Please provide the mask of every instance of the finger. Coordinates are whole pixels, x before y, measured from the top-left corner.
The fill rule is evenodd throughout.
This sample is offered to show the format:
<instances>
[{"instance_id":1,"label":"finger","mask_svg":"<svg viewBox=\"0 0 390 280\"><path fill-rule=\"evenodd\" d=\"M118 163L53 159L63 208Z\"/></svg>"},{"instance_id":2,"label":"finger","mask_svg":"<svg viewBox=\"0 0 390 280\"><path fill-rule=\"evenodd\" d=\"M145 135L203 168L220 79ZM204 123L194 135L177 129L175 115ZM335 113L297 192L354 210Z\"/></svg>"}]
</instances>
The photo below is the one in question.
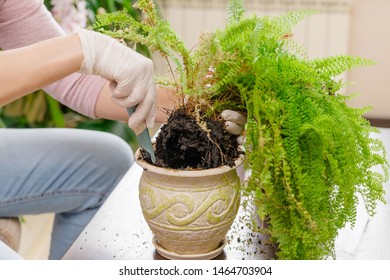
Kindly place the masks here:
<instances>
[{"instance_id":1,"label":"finger","mask_svg":"<svg viewBox=\"0 0 390 280\"><path fill-rule=\"evenodd\" d=\"M111 100L116 104L122 107L128 108L131 107L135 106L138 104L135 102L130 102L127 97L117 98L119 97L111 96Z\"/></svg>"},{"instance_id":2,"label":"finger","mask_svg":"<svg viewBox=\"0 0 390 280\"><path fill-rule=\"evenodd\" d=\"M238 145L242 146L242 144L243 146L246 140L246 137L243 135L241 135L237 137L237 141Z\"/></svg>"},{"instance_id":3,"label":"finger","mask_svg":"<svg viewBox=\"0 0 390 280\"><path fill-rule=\"evenodd\" d=\"M131 116L129 120L129 124L136 126L138 122L139 123L148 121L147 126L153 126L154 122L154 119L150 120L149 121L147 117L154 116L155 112L155 99L154 94L155 88L151 88L147 95L146 95L144 100L138 104L136 109L132 116Z\"/></svg>"},{"instance_id":4,"label":"finger","mask_svg":"<svg viewBox=\"0 0 390 280\"><path fill-rule=\"evenodd\" d=\"M133 114L129 117L128 121L128 125L137 135L142 132L145 128L146 127L145 123L145 119L144 117L140 117L138 113L137 112L138 106L137 108ZM112 96L111 98L114 103L122 107L123 107L127 108L132 107L136 105L131 105L127 102L126 98L116 98Z\"/></svg>"},{"instance_id":5,"label":"finger","mask_svg":"<svg viewBox=\"0 0 390 280\"><path fill-rule=\"evenodd\" d=\"M143 98L145 94L145 87L137 86L131 87L128 85L122 84L118 84L112 92L112 95L119 98L123 98L125 97L129 99L129 102L135 102L139 103ZM138 90L135 89L138 88Z\"/></svg>"},{"instance_id":6,"label":"finger","mask_svg":"<svg viewBox=\"0 0 390 280\"><path fill-rule=\"evenodd\" d=\"M221 113L221 117L226 121L231 121L237 124L241 125L245 125L247 121L247 119L245 115L239 112L231 110L225 110Z\"/></svg>"},{"instance_id":7,"label":"finger","mask_svg":"<svg viewBox=\"0 0 390 280\"><path fill-rule=\"evenodd\" d=\"M156 111L155 108L154 102L151 103L151 106L145 99L145 101L139 104L138 105L135 111L132 115L129 120L129 126L135 126L139 123L146 123L147 128L150 128L154 126L154 120Z\"/></svg>"},{"instance_id":8,"label":"finger","mask_svg":"<svg viewBox=\"0 0 390 280\"><path fill-rule=\"evenodd\" d=\"M111 92L112 93L113 93L115 89L117 86L117 85L116 81L110 81L109 84L109 88Z\"/></svg>"},{"instance_id":9,"label":"finger","mask_svg":"<svg viewBox=\"0 0 390 280\"><path fill-rule=\"evenodd\" d=\"M228 132L234 135L240 135L244 130L244 126L239 125L231 121L226 121L225 123L225 127Z\"/></svg>"},{"instance_id":10,"label":"finger","mask_svg":"<svg viewBox=\"0 0 390 280\"><path fill-rule=\"evenodd\" d=\"M123 94L117 94L116 89L115 90L111 98L117 105L124 107L131 107L135 106L141 102L143 98L144 92L141 92L145 90L135 89L129 96L129 94L122 96L117 96Z\"/></svg>"},{"instance_id":11,"label":"finger","mask_svg":"<svg viewBox=\"0 0 390 280\"><path fill-rule=\"evenodd\" d=\"M129 124L128 122L128 126L133 130L136 135L139 135L140 134L145 130L146 126L145 122L140 122L142 123L132 124L134 123ZM130 122L130 119L129 120Z\"/></svg>"}]
</instances>

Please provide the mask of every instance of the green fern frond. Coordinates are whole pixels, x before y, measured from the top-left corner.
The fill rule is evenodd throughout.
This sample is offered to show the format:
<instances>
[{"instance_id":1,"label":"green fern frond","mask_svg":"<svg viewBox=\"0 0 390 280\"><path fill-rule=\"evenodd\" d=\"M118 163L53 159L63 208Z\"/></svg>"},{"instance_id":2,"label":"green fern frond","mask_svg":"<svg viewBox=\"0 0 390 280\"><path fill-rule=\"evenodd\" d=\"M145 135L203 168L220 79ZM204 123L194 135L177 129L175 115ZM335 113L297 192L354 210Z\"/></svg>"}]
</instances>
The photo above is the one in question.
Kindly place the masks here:
<instances>
[{"instance_id":1,"label":"green fern frond","mask_svg":"<svg viewBox=\"0 0 390 280\"><path fill-rule=\"evenodd\" d=\"M230 23L239 22L242 18L245 12L244 3L243 5L243 0L229 0L228 3L228 18L227 22L228 24Z\"/></svg>"},{"instance_id":2,"label":"green fern frond","mask_svg":"<svg viewBox=\"0 0 390 280\"><path fill-rule=\"evenodd\" d=\"M114 27L114 30L119 30L127 28L133 25L140 26L139 22L137 22L134 18L129 15L127 11L116 11L118 12L108 13L98 14L96 17L96 22L94 26L95 29L105 28L110 26Z\"/></svg>"},{"instance_id":3,"label":"green fern frond","mask_svg":"<svg viewBox=\"0 0 390 280\"><path fill-rule=\"evenodd\" d=\"M144 14L145 15L144 18L143 23L147 25L154 26L156 26L159 20L157 11L155 7L154 2L149 0L138 0L134 5L133 4L134 8L140 9Z\"/></svg>"},{"instance_id":4,"label":"green fern frond","mask_svg":"<svg viewBox=\"0 0 390 280\"><path fill-rule=\"evenodd\" d=\"M303 46L303 45L292 39L287 38L287 39L283 41L282 48L287 52L293 54L301 59L307 60L309 57L307 48Z\"/></svg>"},{"instance_id":5,"label":"green fern frond","mask_svg":"<svg viewBox=\"0 0 390 280\"><path fill-rule=\"evenodd\" d=\"M148 40L146 36L150 30L153 30L149 26L143 25L132 17L125 11L118 11L113 13L108 13L97 15L97 19L95 24L94 29L98 31L114 38L130 41L133 43L139 43L147 45L148 44Z\"/></svg>"},{"instance_id":6,"label":"green fern frond","mask_svg":"<svg viewBox=\"0 0 390 280\"><path fill-rule=\"evenodd\" d=\"M300 10L296 11L291 11L287 13L273 18L272 21L272 25L274 25L276 29L280 32L279 36L282 36L290 33L293 27L303 20L308 17L319 13L319 11L315 10Z\"/></svg>"},{"instance_id":7,"label":"green fern frond","mask_svg":"<svg viewBox=\"0 0 390 280\"><path fill-rule=\"evenodd\" d=\"M338 56L334 56L321 59L316 59L312 61L314 67L318 72L319 74L328 78L330 77L334 77L345 72L357 67L364 66L375 65L376 63L374 61L364 58L345 55L340 55Z\"/></svg>"}]
</instances>

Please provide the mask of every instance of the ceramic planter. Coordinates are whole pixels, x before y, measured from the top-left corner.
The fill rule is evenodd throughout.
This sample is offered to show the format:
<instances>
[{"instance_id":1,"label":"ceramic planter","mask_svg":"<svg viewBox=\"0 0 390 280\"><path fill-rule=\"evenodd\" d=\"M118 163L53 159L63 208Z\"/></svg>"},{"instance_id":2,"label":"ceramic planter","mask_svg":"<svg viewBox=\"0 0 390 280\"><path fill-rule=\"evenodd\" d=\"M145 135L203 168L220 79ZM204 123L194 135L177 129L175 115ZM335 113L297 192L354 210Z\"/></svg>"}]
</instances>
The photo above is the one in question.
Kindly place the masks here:
<instances>
[{"instance_id":1,"label":"ceramic planter","mask_svg":"<svg viewBox=\"0 0 390 280\"><path fill-rule=\"evenodd\" d=\"M226 166L204 170L176 170L157 167L142 160L139 149L136 153L136 162L144 169L139 184L139 191L140 201L144 217L154 235L153 242L158 252L165 257L172 259L210 259L220 254L226 242L225 237L235 218L240 204L240 180L235 169L242 164L242 159L236 160L236 167L231 168Z\"/></svg>"}]
</instances>

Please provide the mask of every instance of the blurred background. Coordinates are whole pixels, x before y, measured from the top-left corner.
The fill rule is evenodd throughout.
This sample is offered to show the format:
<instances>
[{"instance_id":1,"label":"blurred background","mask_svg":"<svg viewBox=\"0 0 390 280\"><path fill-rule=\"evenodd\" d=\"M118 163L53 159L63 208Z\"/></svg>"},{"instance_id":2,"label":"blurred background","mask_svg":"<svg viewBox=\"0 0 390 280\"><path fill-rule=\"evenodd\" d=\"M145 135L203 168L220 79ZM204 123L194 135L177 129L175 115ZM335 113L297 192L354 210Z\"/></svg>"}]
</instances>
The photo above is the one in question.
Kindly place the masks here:
<instances>
[{"instance_id":1,"label":"blurred background","mask_svg":"<svg viewBox=\"0 0 390 280\"><path fill-rule=\"evenodd\" d=\"M317 9L320 13L305 20L295 28L293 36L307 48L309 57L313 58L344 54L364 57L376 61L378 65L356 69L342 76L343 80L354 83L345 89L345 93L361 93L358 97L350 101L350 105L356 107L374 106L366 116L374 126L390 127L390 111L388 107L390 86L386 83L390 76L390 40L387 36L387 26L390 26L390 0L246 0L245 3L248 14L255 13L261 15L277 15L291 10L304 9ZM135 150L137 146L134 135L125 124L113 121L88 119L61 105L42 91L39 91L0 109L0 127L68 127L108 131L118 135L127 141ZM227 0L155 0L161 16L168 20L176 31L182 36L189 48L196 46L199 37L202 32L212 31L225 26ZM140 14L132 8L132 0L45 0L44 2L62 28L67 32L79 27L88 27L95 23L95 14L125 9L136 19L141 19ZM28 259L47 259L53 215L26 216L22 228L22 242L19 254ZM163 76L168 72L166 66L160 57L149 53L144 49L142 53L153 58L155 62L156 73Z\"/></svg>"},{"instance_id":2,"label":"blurred background","mask_svg":"<svg viewBox=\"0 0 390 280\"><path fill-rule=\"evenodd\" d=\"M353 84L345 89L346 93L360 93L360 95L349 102L351 106L358 107L373 106L373 108L366 116L374 126L390 127L390 112L388 108L390 101L390 84L386 83L390 76L390 41L387 35L386 26L390 26L390 1L386 0L245 0L247 13L255 13L261 15L277 15L291 10L304 9L311 9L320 10L319 14L309 17L295 28L293 36L306 47L310 58L329 56L344 54L364 57L376 61L377 65L353 70L341 77L345 80ZM218 28L224 28L226 16L226 0L158 0L162 14L172 25L177 32L182 36L189 47L195 46L202 31L213 31ZM164 73L164 69L159 69L160 73ZM163 64L156 64L158 68Z\"/></svg>"}]
</instances>

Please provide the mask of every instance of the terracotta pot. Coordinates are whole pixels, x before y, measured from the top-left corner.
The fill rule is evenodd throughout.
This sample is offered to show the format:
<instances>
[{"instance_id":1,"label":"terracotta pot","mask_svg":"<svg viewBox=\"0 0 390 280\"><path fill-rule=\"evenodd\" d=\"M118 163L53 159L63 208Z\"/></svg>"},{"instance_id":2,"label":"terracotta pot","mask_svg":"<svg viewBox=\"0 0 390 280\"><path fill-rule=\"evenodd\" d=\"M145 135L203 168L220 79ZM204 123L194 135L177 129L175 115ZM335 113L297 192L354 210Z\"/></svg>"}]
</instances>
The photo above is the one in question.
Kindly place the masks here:
<instances>
[{"instance_id":1,"label":"terracotta pot","mask_svg":"<svg viewBox=\"0 0 390 280\"><path fill-rule=\"evenodd\" d=\"M173 259L209 259L215 257L221 252L226 241L225 237L235 218L240 204L240 180L235 169L242 164L242 159L236 160L236 167L232 168L225 166L217 168L204 170L176 170L157 167L142 160L139 149L136 154L136 162L144 169L139 183L140 201L144 217L154 235L154 243L159 253L165 257Z\"/></svg>"}]
</instances>

